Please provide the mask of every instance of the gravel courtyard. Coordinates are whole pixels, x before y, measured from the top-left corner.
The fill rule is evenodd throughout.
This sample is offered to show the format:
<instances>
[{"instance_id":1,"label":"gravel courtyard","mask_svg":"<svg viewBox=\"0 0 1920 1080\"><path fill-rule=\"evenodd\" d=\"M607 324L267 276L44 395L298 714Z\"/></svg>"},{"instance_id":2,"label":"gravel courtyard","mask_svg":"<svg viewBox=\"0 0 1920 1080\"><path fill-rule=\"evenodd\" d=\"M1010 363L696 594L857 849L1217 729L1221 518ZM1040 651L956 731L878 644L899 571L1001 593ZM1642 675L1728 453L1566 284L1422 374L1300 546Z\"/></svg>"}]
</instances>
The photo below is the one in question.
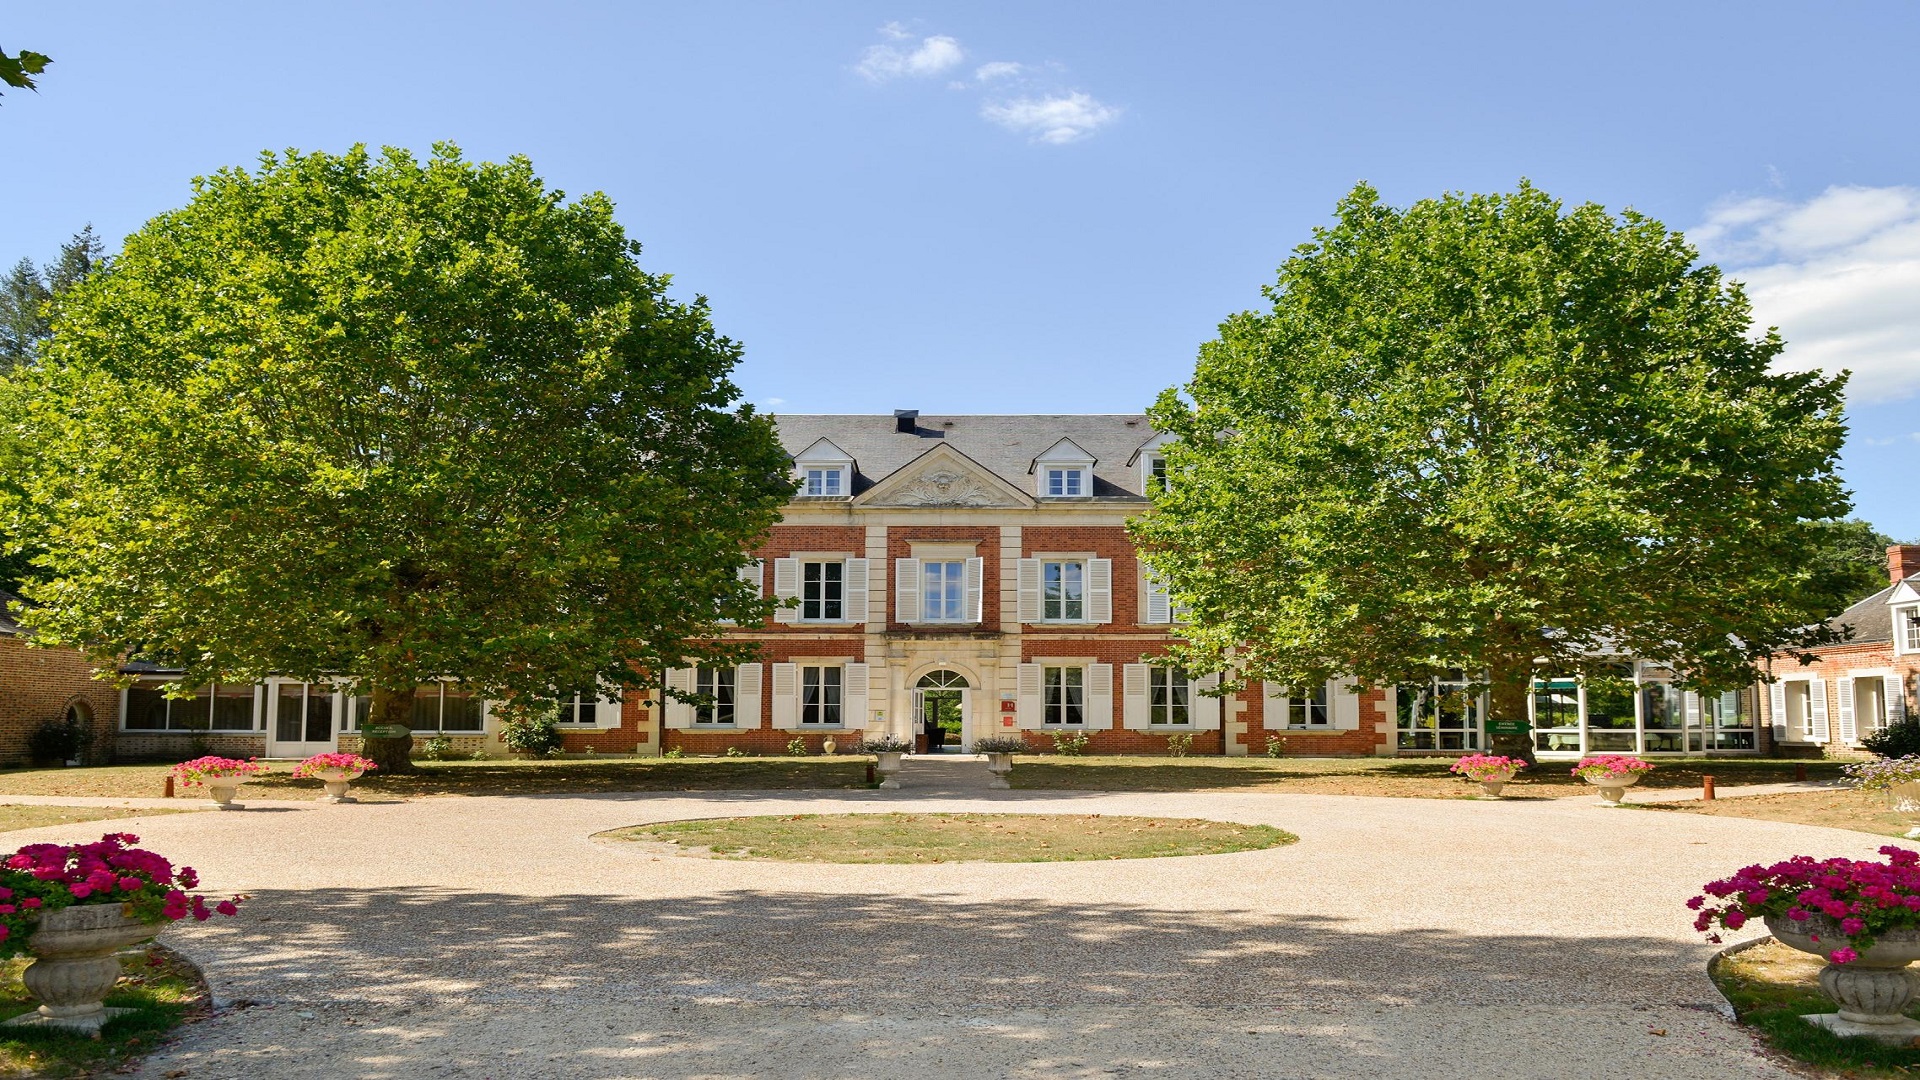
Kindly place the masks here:
<instances>
[{"instance_id":1,"label":"gravel courtyard","mask_svg":"<svg viewBox=\"0 0 1920 1080\"><path fill-rule=\"evenodd\" d=\"M203 872L208 890L254 893L240 918L172 929L165 939L204 966L224 1010L148 1061L136 1076L159 1078L664 1077L1581 1077L1598 1074L1683 1078L1794 1077L1722 1017L1683 903L1709 875L1797 853L1868 856L1884 841L1864 834L1763 821L1605 809L1588 800L1488 802L1265 794L914 793L731 793L455 798L350 806L276 804L241 813L172 815L14 833L17 843L122 829ZM721 815L906 809L1192 816L1281 826L1301 842L1262 851L1185 858L1045 864L819 865L663 857L592 834L642 822Z\"/></svg>"}]
</instances>

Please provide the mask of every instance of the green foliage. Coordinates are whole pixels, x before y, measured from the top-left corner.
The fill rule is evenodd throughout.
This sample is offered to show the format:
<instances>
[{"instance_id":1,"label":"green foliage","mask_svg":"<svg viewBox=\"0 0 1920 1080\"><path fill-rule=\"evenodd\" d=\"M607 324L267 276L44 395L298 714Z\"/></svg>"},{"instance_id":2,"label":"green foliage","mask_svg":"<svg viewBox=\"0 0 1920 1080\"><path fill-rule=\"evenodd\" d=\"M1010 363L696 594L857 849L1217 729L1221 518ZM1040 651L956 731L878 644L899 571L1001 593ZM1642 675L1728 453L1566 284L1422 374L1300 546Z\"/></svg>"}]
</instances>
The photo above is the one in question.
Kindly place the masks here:
<instances>
[{"instance_id":1,"label":"green foliage","mask_svg":"<svg viewBox=\"0 0 1920 1080\"><path fill-rule=\"evenodd\" d=\"M737 746L728 746L724 752L724 756L729 757L742 757L746 756L744 751Z\"/></svg>"},{"instance_id":2,"label":"green foliage","mask_svg":"<svg viewBox=\"0 0 1920 1080\"><path fill-rule=\"evenodd\" d=\"M41 345L51 335L52 305L65 292L97 272L109 269L110 261L104 245L88 224L62 247L56 261L39 268L28 258L22 257L0 283L0 374L12 366L32 361Z\"/></svg>"},{"instance_id":3,"label":"green foliage","mask_svg":"<svg viewBox=\"0 0 1920 1080\"><path fill-rule=\"evenodd\" d=\"M1001 753L1005 754L1026 753L1030 749L1025 739L1015 736L989 736L974 740L971 752L979 754L990 754Z\"/></svg>"},{"instance_id":4,"label":"green foliage","mask_svg":"<svg viewBox=\"0 0 1920 1080\"><path fill-rule=\"evenodd\" d=\"M1183 758L1189 754L1192 746L1193 736L1189 733L1176 733L1167 736L1168 754L1173 757Z\"/></svg>"},{"instance_id":5,"label":"green foliage","mask_svg":"<svg viewBox=\"0 0 1920 1080\"><path fill-rule=\"evenodd\" d=\"M1268 757L1277 759L1284 756L1286 745L1286 737L1270 735L1266 738L1265 747L1265 752Z\"/></svg>"},{"instance_id":6,"label":"green foliage","mask_svg":"<svg viewBox=\"0 0 1920 1080\"><path fill-rule=\"evenodd\" d=\"M1090 741L1089 737L1085 732L1055 731L1049 733L1056 753L1066 756L1084 756Z\"/></svg>"},{"instance_id":7,"label":"green foliage","mask_svg":"<svg viewBox=\"0 0 1920 1080\"><path fill-rule=\"evenodd\" d=\"M1862 737L1859 742L1863 748L1883 758L1894 759L1920 755L1920 717L1911 717L1875 730Z\"/></svg>"},{"instance_id":8,"label":"green foliage","mask_svg":"<svg viewBox=\"0 0 1920 1080\"><path fill-rule=\"evenodd\" d=\"M4 49L0 49L0 83L21 89L38 90L32 76L41 74L52 61L50 57L30 50L23 50L13 55L7 54Z\"/></svg>"},{"instance_id":9,"label":"green foliage","mask_svg":"<svg viewBox=\"0 0 1920 1080\"><path fill-rule=\"evenodd\" d=\"M786 753L792 756L806 756L809 752L803 737L795 735L787 744Z\"/></svg>"},{"instance_id":10,"label":"green foliage","mask_svg":"<svg viewBox=\"0 0 1920 1080\"><path fill-rule=\"evenodd\" d=\"M713 331L704 302L669 299L666 278L643 271L604 194L571 201L544 186L525 159L477 165L444 144L424 163L401 151L264 155L256 172L231 168L196 181L194 199L131 235L110 273L90 276L56 304L54 334L0 414L0 440L21 454L17 492L0 491L0 515L19 534L46 538L27 618L43 642L81 648L98 658L149 657L184 666L186 682L339 674L374 692L374 712L404 708L415 684L447 675L494 699L556 699L596 685L647 686L668 665L733 663L751 649L719 642L720 619L755 622L771 607L735 576L745 550L767 531L792 488L771 422L741 404L730 378L740 348Z\"/></svg>"},{"instance_id":11,"label":"green foliage","mask_svg":"<svg viewBox=\"0 0 1920 1080\"><path fill-rule=\"evenodd\" d=\"M500 728L502 742L509 750L537 757L545 757L560 750L563 744L562 734L557 726L553 713L549 711L532 711L516 715L503 721Z\"/></svg>"},{"instance_id":12,"label":"green foliage","mask_svg":"<svg viewBox=\"0 0 1920 1080\"><path fill-rule=\"evenodd\" d=\"M674 760L678 760L684 757L684 749L676 746L666 750L662 756L667 759Z\"/></svg>"},{"instance_id":13,"label":"green foliage","mask_svg":"<svg viewBox=\"0 0 1920 1080\"><path fill-rule=\"evenodd\" d=\"M860 745L859 752L875 754L884 753L899 753L908 751L913 748L912 744L891 734L865 738Z\"/></svg>"},{"instance_id":14,"label":"green foliage","mask_svg":"<svg viewBox=\"0 0 1920 1080\"><path fill-rule=\"evenodd\" d=\"M1851 600L1862 599L1887 587L1889 581L1886 551L1898 541L1876 529L1871 523L1857 518L1818 522L1817 526L1822 538L1810 568L1823 579L1831 581L1835 591Z\"/></svg>"},{"instance_id":15,"label":"green foliage","mask_svg":"<svg viewBox=\"0 0 1920 1080\"><path fill-rule=\"evenodd\" d=\"M45 720L35 727L28 737L29 758L35 762L64 762L81 757L91 741L91 730L69 717Z\"/></svg>"},{"instance_id":16,"label":"green foliage","mask_svg":"<svg viewBox=\"0 0 1920 1080\"><path fill-rule=\"evenodd\" d=\"M1193 613L1176 656L1190 670L1223 670L1229 656L1246 677L1307 686L1336 676L1381 686L1464 670L1489 673L1495 716L1524 716L1526 683L1539 656L1559 670L1585 673L1610 652L1664 661L1706 689L1750 684L1755 659L1831 640L1819 625L1845 598L1815 566L1825 534L1819 524L1849 507L1834 467L1844 436L1841 376L1768 373L1783 344L1775 332L1752 336L1745 294L1655 220L1585 204L1570 211L1527 184L1509 195L1450 195L1394 210L1363 184L1342 200L1336 220L1284 263L1265 310L1234 315L1203 348L1187 395L1166 391L1150 412L1156 426L1179 440L1167 449L1172 482L1133 529L1149 563Z\"/></svg>"},{"instance_id":17,"label":"green foliage","mask_svg":"<svg viewBox=\"0 0 1920 1080\"><path fill-rule=\"evenodd\" d=\"M422 749L422 756L430 761L443 761L452 759L454 745L451 739L443 735L437 735L426 740Z\"/></svg>"}]
</instances>

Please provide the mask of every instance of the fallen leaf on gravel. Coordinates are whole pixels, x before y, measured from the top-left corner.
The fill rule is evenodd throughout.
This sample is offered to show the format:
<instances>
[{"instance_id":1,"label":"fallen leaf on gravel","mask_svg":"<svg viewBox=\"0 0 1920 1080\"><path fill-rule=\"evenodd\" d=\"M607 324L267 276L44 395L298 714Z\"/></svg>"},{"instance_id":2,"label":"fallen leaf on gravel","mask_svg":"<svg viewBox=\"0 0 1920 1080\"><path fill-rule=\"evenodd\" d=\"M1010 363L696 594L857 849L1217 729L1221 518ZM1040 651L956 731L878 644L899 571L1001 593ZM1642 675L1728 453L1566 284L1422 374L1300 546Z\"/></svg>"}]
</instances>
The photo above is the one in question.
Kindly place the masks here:
<instances>
[{"instance_id":1,"label":"fallen leaf on gravel","mask_svg":"<svg viewBox=\"0 0 1920 1080\"><path fill-rule=\"evenodd\" d=\"M1650 1029L1649 1034L1656 1036L1660 1036L1664 1037L1669 1033L1664 1029Z\"/></svg>"}]
</instances>

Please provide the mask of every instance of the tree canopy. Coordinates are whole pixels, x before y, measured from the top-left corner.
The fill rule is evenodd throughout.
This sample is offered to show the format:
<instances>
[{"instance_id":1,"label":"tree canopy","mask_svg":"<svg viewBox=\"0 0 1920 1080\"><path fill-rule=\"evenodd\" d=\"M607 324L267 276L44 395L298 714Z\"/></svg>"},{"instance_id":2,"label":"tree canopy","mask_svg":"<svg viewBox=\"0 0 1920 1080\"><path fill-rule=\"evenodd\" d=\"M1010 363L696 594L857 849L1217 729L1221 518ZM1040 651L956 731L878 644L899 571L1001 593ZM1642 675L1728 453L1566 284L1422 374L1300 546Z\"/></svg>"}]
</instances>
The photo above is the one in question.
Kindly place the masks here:
<instances>
[{"instance_id":1,"label":"tree canopy","mask_svg":"<svg viewBox=\"0 0 1920 1080\"><path fill-rule=\"evenodd\" d=\"M52 61L49 56L29 50L22 50L10 56L4 49L0 49L0 83L22 89L37 90L33 76L41 74Z\"/></svg>"},{"instance_id":2,"label":"tree canopy","mask_svg":"<svg viewBox=\"0 0 1920 1080\"><path fill-rule=\"evenodd\" d=\"M1172 482L1133 529L1149 563L1193 613L1177 658L1196 671L1233 665L1248 676L1299 686L1339 677L1375 687L1461 672L1490 686L1494 719L1524 719L1526 686L1539 667L1598 674L1604 660L1623 654L1662 662L1701 689L1750 684L1755 659L1826 640L1818 621L1838 610L1849 585L1819 558L1824 520L1849 508L1834 468L1844 434L1841 376L1768 373L1783 344L1776 332L1753 334L1747 298L1672 231L1630 210L1615 217L1593 204L1570 210L1527 183L1508 195L1449 195L1394 210L1363 183L1342 200L1335 220L1285 262L1262 310L1233 315L1204 346L1186 392L1165 391L1150 412L1157 427L1178 437L1167 453Z\"/></svg>"},{"instance_id":3,"label":"tree canopy","mask_svg":"<svg viewBox=\"0 0 1920 1080\"><path fill-rule=\"evenodd\" d=\"M415 685L450 676L491 697L525 701L652 683L665 665L738 656L717 639L720 619L759 620L768 607L736 572L793 489L771 422L743 404L730 378L740 347L714 332L705 300L671 300L666 277L643 271L607 197L596 193L571 202L539 181L527 159L473 164L444 144L424 163L403 151L264 154L257 171L231 168L196 181L193 200L131 235L109 273L83 281L60 299L41 362L14 375L9 419L23 477L6 510L16 525L45 539L24 593L38 604L22 616L43 643L80 647L105 662L131 655L182 667L185 681L342 677L373 697L372 722L405 722ZM369 744L374 756L405 768L404 747Z\"/></svg>"}]
</instances>

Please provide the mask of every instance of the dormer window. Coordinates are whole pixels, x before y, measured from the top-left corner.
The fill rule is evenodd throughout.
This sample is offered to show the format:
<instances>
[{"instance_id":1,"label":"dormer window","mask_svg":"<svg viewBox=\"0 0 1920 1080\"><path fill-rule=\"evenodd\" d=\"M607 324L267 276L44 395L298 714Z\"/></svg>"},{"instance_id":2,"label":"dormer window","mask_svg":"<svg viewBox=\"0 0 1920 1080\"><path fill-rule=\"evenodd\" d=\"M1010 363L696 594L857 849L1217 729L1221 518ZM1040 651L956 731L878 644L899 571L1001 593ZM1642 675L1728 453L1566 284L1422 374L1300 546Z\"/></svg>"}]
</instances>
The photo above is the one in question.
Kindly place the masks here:
<instances>
[{"instance_id":1,"label":"dormer window","mask_svg":"<svg viewBox=\"0 0 1920 1080\"><path fill-rule=\"evenodd\" d=\"M1899 643L1901 654L1920 654L1920 605L1894 610L1894 623L1896 630L1896 639Z\"/></svg>"},{"instance_id":2,"label":"dormer window","mask_svg":"<svg viewBox=\"0 0 1920 1080\"><path fill-rule=\"evenodd\" d=\"M837 497L845 494L845 469L840 467L808 467L805 473L803 495L810 497Z\"/></svg>"},{"instance_id":3,"label":"dormer window","mask_svg":"<svg viewBox=\"0 0 1920 1080\"><path fill-rule=\"evenodd\" d=\"M1153 454L1147 456L1145 460L1146 484L1148 492L1167 490L1167 461L1164 455Z\"/></svg>"},{"instance_id":4,"label":"dormer window","mask_svg":"<svg viewBox=\"0 0 1920 1080\"><path fill-rule=\"evenodd\" d=\"M1029 472L1036 477L1035 494L1042 499L1085 499L1092 495L1094 457L1069 438L1062 438L1031 461Z\"/></svg>"}]
</instances>

